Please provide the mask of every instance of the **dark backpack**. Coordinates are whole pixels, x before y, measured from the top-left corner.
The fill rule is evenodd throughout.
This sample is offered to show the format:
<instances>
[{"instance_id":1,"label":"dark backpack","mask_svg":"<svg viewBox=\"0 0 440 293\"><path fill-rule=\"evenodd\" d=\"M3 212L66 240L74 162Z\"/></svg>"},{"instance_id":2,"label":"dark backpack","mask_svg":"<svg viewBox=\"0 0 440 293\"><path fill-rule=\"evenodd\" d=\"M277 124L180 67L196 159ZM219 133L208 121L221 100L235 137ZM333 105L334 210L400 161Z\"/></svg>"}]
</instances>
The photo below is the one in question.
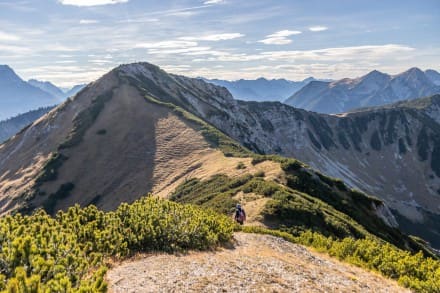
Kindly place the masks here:
<instances>
[{"instance_id":1,"label":"dark backpack","mask_svg":"<svg viewBox=\"0 0 440 293\"><path fill-rule=\"evenodd\" d=\"M240 222L243 222L245 217L244 210L240 208L236 210L235 219Z\"/></svg>"}]
</instances>

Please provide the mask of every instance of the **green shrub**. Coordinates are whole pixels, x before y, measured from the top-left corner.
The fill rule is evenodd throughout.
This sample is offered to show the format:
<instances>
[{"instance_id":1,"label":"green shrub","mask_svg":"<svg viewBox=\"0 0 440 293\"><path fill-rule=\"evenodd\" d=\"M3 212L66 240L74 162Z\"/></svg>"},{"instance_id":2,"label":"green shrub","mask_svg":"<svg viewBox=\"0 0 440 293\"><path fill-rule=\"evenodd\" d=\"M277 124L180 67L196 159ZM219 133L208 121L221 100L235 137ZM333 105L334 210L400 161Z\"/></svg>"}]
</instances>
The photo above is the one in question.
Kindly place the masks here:
<instances>
[{"instance_id":1,"label":"green shrub","mask_svg":"<svg viewBox=\"0 0 440 293\"><path fill-rule=\"evenodd\" d=\"M240 169L238 170L242 169L246 169L246 165L242 162L239 162L236 167L236 169Z\"/></svg>"},{"instance_id":2,"label":"green shrub","mask_svg":"<svg viewBox=\"0 0 440 293\"><path fill-rule=\"evenodd\" d=\"M259 172L258 170L255 174L254 172L254 177L259 177L264 178L265 176L265 172L261 170Z\"/></svg>"},{"instance_id":3,"label":"green shrub","mask_svg":"<svg viewBox=\"0 0 440 293\"><path fill-rule=\"evenodd\" d=\"M330 237L326 237L319 233L308 231L301 233L297 236L277 230L272 230L260 227L239 226L238 229L248 233L268 234L273 236L280 237L288 241L312 247L321 252L325 252L332 256L349 263L365 268L376 271L387 277L395 279L403 286L411 289L417 292L440 292L440 262L429 257L424 257L422 252L414 254L373 238L360 239L356 240L350 237L339 240Z\"/></svg>"},{"instance_id":4,"label":"green shrub","mask_svg":"<svg viewBox=\"0 0 440 293\"><path fill-rule=\"evenodd\" d=\"M106 129L101 129L97 131L96 134L99 135L104 135L108 132L107 131Z\"/></svg>"},{"instance_id":5,"label":"green shrub","mask_svg":"<svg viewBox=\"0 0 440 293\"><path fill-rule=\"evenodd\" d=\"M102 212L94 206L83 208L76 206L70 208L65 212L59 211L54 219L41 210L29 216L17 215L0 218L0 290L6 290L10 292L69 292L73 291L90 292L105 292L107 288L104 278L106 270L105 259L110 256L122 258L137 252L160 251L176 251L190 249L206 249L230 240L235 226L228 217L221 216L209 210L199 208L189 205L183 205L152 197L148 197L137 201L131 205L123 204L114 212Z\"/></svg>"}]
</instances>

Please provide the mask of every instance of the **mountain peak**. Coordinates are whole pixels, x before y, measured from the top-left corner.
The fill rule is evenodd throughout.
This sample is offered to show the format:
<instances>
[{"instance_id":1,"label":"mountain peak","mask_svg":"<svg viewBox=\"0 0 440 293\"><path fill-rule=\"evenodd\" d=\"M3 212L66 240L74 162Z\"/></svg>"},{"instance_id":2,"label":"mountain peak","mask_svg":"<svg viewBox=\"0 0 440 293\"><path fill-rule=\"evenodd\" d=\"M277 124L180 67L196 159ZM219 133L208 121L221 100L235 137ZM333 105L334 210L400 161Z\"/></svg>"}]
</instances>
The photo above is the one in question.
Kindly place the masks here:
<instances>
[{"instance_id":1,"label":"mountain peak","mask_svg":"<svg viewBox=\"0 0 440 293\"><path fill-rule=\"evenodd\" d=\"M425 71L425 73L426 77L431 80L434 84L439 85L440 85L440 73L435 70L431 69L429 69Z\"/></svg>"},{"instance_id":2,"label":"mountain peak","mask_svg":"<svg viewBox=\"0 0 440 293\"><path fill-rule=\"evenodd\" d=\"M7 82L12 82L10 81L18 82L22 81L20 77L16 74L12 68L7 65L0 65L0 81Z\"/></svg>"},{"instance_id":3,"label":"mountain peak","mask_svg":"<svg viewBox=\"0 0 440 293\"><path fill-rule=\"evenodd\" d=\"M4 65L0 64L0 72L7 71L13 71L11 67L5 64Z\"/></svg>"},{"instance_id":4,"label":"mountain peak","mask_svg":"<svg viewBox=\"0 0 440 293\"><path fill-rule=\"evenodd\" d=\"M400 76L406 76L423 77L421 76L425 77L425 75L423 71L416 67L413 67L400 74L397 75Z\"/></svg>"},{"instance_id":5,"label":"mountain peak","mask_svg":"<svg viewBox=\"0 0 440 293\"><path fill-rule=\"evenodd\" d=\"M367 77L377 77L388 76L388 75L384 73L377 70L374 70L370 72L364 76L364 78Z\"/></svg>"}]
</instances>

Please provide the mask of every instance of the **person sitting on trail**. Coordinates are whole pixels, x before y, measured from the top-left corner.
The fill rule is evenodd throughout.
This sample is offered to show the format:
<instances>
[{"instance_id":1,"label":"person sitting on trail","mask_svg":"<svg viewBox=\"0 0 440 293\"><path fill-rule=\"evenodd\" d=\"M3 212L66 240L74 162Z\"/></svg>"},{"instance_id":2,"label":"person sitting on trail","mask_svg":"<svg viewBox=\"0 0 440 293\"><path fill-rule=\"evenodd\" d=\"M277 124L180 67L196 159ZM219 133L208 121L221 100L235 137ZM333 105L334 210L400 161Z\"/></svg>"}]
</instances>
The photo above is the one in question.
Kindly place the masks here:
<instances>
[{"instance_id":1,"label":"person sitting on trail","mask_svg":"<svg viewBox=\"0 0 440 293\"><path fill-rule=\"evenodd\" d=\"M240 225L244 225L243 224L246 219L246 214L244 210L241 206L242 205L238 204L236 206L235 216L234 218Z\"/></svg>"}]
</instances>

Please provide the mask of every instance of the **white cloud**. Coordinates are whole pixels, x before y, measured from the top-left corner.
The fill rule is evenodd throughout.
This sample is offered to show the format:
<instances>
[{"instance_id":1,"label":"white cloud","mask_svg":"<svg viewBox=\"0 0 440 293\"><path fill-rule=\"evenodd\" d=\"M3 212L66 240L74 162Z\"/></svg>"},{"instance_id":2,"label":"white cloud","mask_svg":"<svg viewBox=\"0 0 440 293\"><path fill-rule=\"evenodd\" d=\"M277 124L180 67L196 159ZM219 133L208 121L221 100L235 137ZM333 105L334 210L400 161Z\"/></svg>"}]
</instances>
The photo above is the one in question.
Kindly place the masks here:
<instances>
[{"instance_id":1,"label":"white cloud","mask_svg":"<svg viewBox=\"0 0 440 293\"><path fill-rule=\"evenodd\" d=\"M178 54L197 55L203 55L208 53L203 53L211 49L210 47L200 47L196 46L196 47L181 48L161 49L149 49L147 53L157 55L174 54Z\"/></svg>"},{"instance_id":2,"label":"white cloud","mask_svg":"<svg viewBox=\"0 0 440 293\"><path fill-rule=\"evenodd\" d=\"M1 31L0 32L0 41L16 41L20 40L20 37L16 35L11 34Z\"/></svg>"},{"instance_id":3,"label":"white cloud","mask_svg":"<svg viewBox=\"0 0 440 293\"><path fill-rule=\"evenodd\" d=\"M262 40L258 41L258 42L271 45L283 45L288 44L292 42L293 41L287 38L292 35L297 35L303 33L300 31L296 31L298 30L293 31L289 30L282 30L266 36L266 38Z\"/></svg>"},{"instance_id":4,"label":"white cloud","mask_svg":"<svg viewBox=\"0 0 440 293\"><path fill-rule=\"evenodd\" d=\"M172 40L170 41L165 41L153 42L141 43L135 44L135 48L140 48L157 49L178 48L183 48L194 47L198 45L198 43L193 41L176 40Z\"/></svg>"},{"instance_id":5,"label":"white cloud","mask_svg":"<svg viewBox=\"0 0 440 293\"><path fill-rule=\"evenodd\" d=\"M282 38L272 37L274 38L268 38L258 41L258 42L266 44L275 45L283 45L288 44L292 42L292 40L285 38L280 37Z\"/></svg>"},{"instance_id":6,"label":"white cloud","mask_svg":"<svg viewBox=\"0 0 440 293\"><path fill-rule=\"evenodd\" d=\"M303 33L300 31L296 31L298 30L293 31L289 30L283 30L279 31L267 36L269 38L278 38L287 37L293 35L297 35Z\"/></svg>"},{"instance_id":7,"label":"white cloud","mask_svg":"<svg viewBox=\"0 0 440 293\"><path fill-rule=\"evenodd\" d=\"M1 51L8 52L18 53L25 54L30 53L33 51L29 48L27 47L8 45L4 45L0 44L0 53Z\"/></svg>"},{"instance_id":8,"label":"white cloud","mask_svg":"<svg viewBox=\"0 0 440 293\"><path fill-rule=\"evenodd\" d=\"M262 52L261 55L265 56L270 60L293 60L334 61L357 60L372 60L381 58L388 55L394 55L398 53L410 52L416 49L402 45L392 44L388 44L384 45L373 45L359 46L343 47L329 48L314 50L281 51Z\"/></svg>"},{"instance_id":9,"label":"white cloud","mask_svg":"<svg viewBox=\"0 0 440 293\"><path fill-rule=\"evenodd\" d=\"M224 33L220 34L214 34L201 36L193 37L183 37L179 38L180 40L195 41L218 41L235 39L238 38L243 37L246 35L239 33Z\"/></svg>"},{"instance_id":10,"label":"white cloud","mask_svg":"<svg viewBox=\"0 0 440 293\"><path fill-rule=\"evenodd\" d=\"M79 23L82 24L86 25L89 24L95 24L100 22L98 20L90 19L81 19Z\"/></svg>"},{"instance_id":11,"label":"white cloud","mask_svg":"<svg viewBox=\"0 0 440 293\"><path fill-rule=\"evenodd\" d=\"M58 60L60 61L55 61L56 64L70 64L77 63L77 61L73 60Z\"/></svg>"},{"instance_id":12,"label":"white cloud","mask_svg":"<svg viewBox=\"0 0 440 293\"><path fill-rule=\"evenodd\" d=\"M130 0L59 0L60 3L64 5L81 6L95 6L112 4L125 3L129 1Z\"/></svg>"},{"instance_id":13,"label":"white cloud","mask_svg":"<svg viewBox=\"0 0 440 293\"><path fill-rule=\"evenodd\" d=\"M224 2L224 0L206 0L208 1L204 1L203 4L207 5L214 4L219 4Z\"/></svg>"},{"instance_id":14,"label":"white cloud","mask_svg":"<svg viewBox=\"0 0 440 293\"><path fill-rule=\"evenodd\" d=\"M318 32L328 30L328 27L324 26L311 26L313 27L309 27L309 30L313 32Z\"/></svg>"},{"instance_id":15,"label":"white cloud","mask_svg":"<svg viewBox=\"0 0 440 293\"><path fill-rule=\"evenodd\" d=\"M268 61L291 62L301 61L310 62L310 61L314 62L318 61L323 62L340 62L349 61L354 62L357 60L372 61L377 60L395 58L401 58L405 53L408 54L416 49L404 45L390 44L384 45L356 46L346 47L328 48L313 50L264 51L257 54L251 54L237 53L233 54L228 52L220 51L207 51L199 53L198 55L213 55L210 57L204 59L200 58L192 60L198 62L240 62L261 60ZM215 52L217 54L211 54L211 52Z\"/></svg>"}]
</instances>

